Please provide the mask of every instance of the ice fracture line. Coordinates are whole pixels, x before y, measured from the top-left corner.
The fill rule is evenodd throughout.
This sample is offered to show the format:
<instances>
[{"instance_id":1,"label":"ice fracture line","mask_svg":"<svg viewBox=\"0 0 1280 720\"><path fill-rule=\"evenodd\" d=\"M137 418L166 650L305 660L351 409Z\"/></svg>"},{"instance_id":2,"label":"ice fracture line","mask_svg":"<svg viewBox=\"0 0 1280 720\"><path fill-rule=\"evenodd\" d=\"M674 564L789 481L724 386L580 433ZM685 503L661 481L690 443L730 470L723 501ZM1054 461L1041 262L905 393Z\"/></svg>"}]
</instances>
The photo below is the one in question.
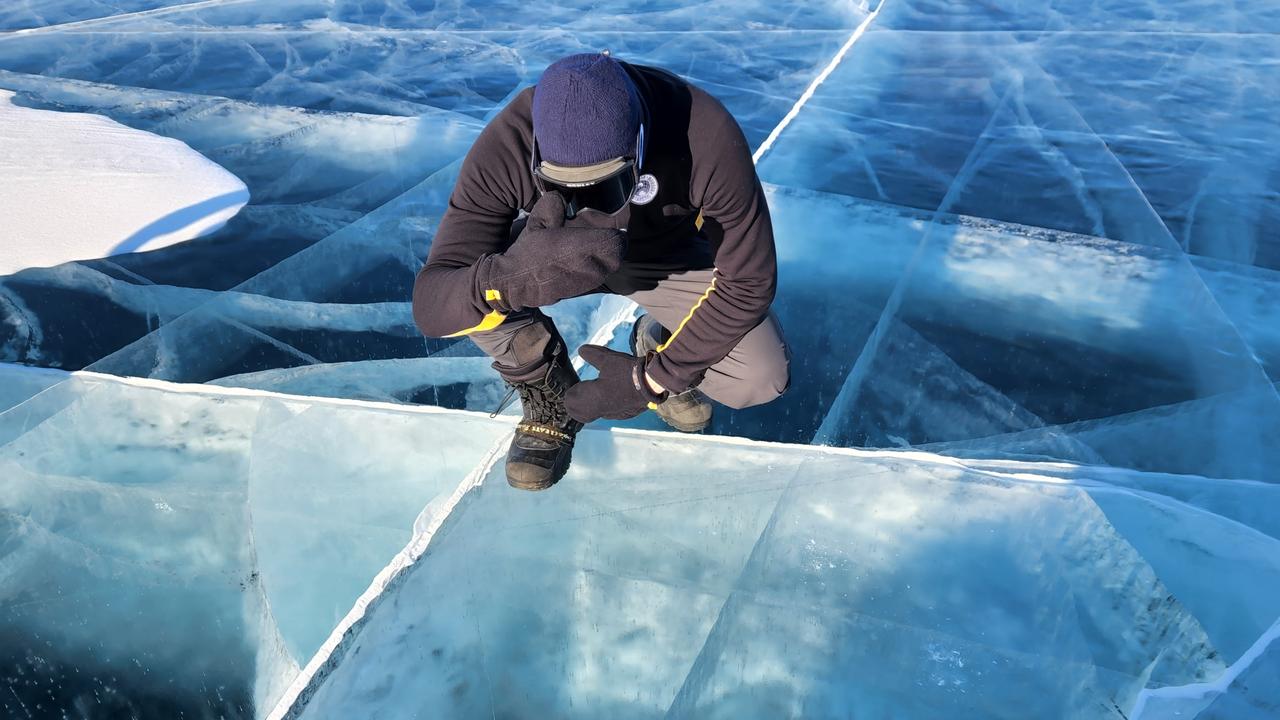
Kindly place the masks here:
<instances>
[{"instance_id":1,"label":"ice fracture line","mask_svg":"<svg viewBox=\"0 0 1280 720\"><path fill-rule=\"evenodd\" d=\"M789 111L767 137L753 155L753 162L758 164L760 160L769 150L780 135L797 115L802 108L813 95L818 87L822 84L841 62L849 50L861 37L869 25L877 16L883 6L882 0L857 27L827 65L811 83Z\"/></svg>"},{"instance_id":2,"label":"ice fracture line","mask_svg":"<svg viewBox=\"0 0 1280 720\"><path fill-rule=\"evenodd\" d=\"M197 0L193 2L178 5L124 13L51 25L0 32L0 38L57 32L65 30L73 30L121 20L167 15L206 8L230 6L255 2L257 0Z\"/></svg>"},{"instance_id":3,"label":"ice fracture line","mask_svg":"<svg viewBox=\"0 0 1280 720\"><path fill-rule=\"evenodd\" d=\"M323 680L319 673L323 669L333 669L345 651L344 642L354 638L360 624L368 614L369 609L391 586L398 576L415 564L426 550L436 532L465 496L479 486L503 456L507 440L504 436L491 448L479 465L465 478L452 495L433 516L429 525L423 532L414 536L409 543L378 575L290 685L266 719L273 720L296 717ZM753 163L757 163L826 78L831 74L877 14L884 3L880 3L854 30L848 39L823 70L814 80L753 155ZM608 318L591 336L590 343L607 342L621 325L634 320L636 307L633 303ZM573 358L574 368L581 368L584 363L576 352Z\"/></svg>"}]
</instances>

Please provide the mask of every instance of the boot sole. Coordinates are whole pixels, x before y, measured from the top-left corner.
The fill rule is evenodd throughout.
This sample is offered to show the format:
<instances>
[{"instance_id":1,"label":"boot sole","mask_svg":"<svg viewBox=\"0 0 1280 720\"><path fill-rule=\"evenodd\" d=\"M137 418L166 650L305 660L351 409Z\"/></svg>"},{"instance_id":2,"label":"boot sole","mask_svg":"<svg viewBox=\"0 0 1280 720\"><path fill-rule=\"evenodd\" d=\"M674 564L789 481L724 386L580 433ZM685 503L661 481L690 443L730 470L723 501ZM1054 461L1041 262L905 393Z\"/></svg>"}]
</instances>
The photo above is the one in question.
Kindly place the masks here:
<instances>
[{"instance_id":1,"label":"boot sole","mask_svg":"<svg viewBox=\"0 0 1280 720\"><path fill-rule=\"evenodd\" d=\"M675 421L669 419L659 414L660 419L668 426L682 433L695 433L703 431L711 424L708 422L691 425L683 425Z\"/></svg>"},{"instance_id":2,"label":"boot sole","mask_svg":"<svg viewBox=\"0 0 1280 720\"><path fill-rule=\"evenodd\" d=\"M554 480L540 483L528 483L517 481L508 476L507 480L510 487L520 490L527 491L542 491L550 488L557 484L558 480Z\"/></svg>"}]
</instances>

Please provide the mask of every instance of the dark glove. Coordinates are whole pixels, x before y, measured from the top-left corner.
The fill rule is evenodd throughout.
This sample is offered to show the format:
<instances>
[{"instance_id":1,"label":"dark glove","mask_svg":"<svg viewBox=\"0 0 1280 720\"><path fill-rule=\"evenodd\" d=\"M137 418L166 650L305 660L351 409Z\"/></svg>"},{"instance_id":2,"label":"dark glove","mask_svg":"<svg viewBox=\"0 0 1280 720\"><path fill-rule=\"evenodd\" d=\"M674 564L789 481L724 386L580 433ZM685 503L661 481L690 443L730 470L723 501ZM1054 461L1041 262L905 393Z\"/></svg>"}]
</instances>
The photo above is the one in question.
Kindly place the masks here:
<instances>
[{"instance_id":1,"label":"dark glove","mask_svg":"<svg viewBox=\"0 0 1280 720\"><path fill-rule=\"evenodd\" d=\"M476 262L476 294L492 308L501 312L546 306L563 299L587 293L599 287L607 276L617 271L621 265L627 249L626 234L618 230L580 227L564 227L565 202L558 192L547 192L534 206L522 233L504 253L483 256Z\"/></svg>"},{"instance_id":2,"label":"dark glove","mask_svg":"<svg viewBox=\"0 0 1280 720\"><path fill-rule=\"evenodd\" d=\"M622 420L636 416L650 406L665 401L667 393L658 394L653 392L645 378L646 359L615 351L596 345L584 345L579 350L581 357L600 371L597 379L578 383L567 390L565 397L566 410L574 419L585 424L601 418Z\"/></svg>"}]
</instances>

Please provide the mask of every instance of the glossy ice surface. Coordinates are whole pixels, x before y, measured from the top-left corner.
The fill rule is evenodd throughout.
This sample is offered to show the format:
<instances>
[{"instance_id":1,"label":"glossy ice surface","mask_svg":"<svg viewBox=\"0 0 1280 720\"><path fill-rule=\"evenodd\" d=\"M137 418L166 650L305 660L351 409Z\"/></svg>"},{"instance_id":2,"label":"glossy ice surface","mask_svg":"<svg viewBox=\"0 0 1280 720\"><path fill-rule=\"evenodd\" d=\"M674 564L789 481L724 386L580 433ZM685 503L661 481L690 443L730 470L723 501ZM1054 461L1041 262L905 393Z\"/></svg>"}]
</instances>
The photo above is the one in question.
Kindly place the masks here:
<instances>
[{"instance_id":1,"label":"glossy ice surface","mask_svg":"<svg viewBox=\"0 0 1280 720\"><path fill-rule=\"evenodd\" d=\"M1280 713L1280 470L1280 82L1280 6L1266 0L800 3L441 3L412 0L18 0L0 7L0 84L22 108L97 113L135 129L180 140L243 180L253 200L218 233L158 251L0 276L0 470L0 715L19 717L217 717L857 717L1270 718ZM560 55L608 47L618 58L668 67L721 98L757 149L780 252L777 310L793 352L793 388L776 403L737 412L719 408L708 438L658 434L654 415L582 435L569 476L548 494L515 494L501 480L509 418L487 419L504 387L470 341L422 339L407 302L463 156L488 118ZM586 297L551 309L568 343L623 342L634 310L618 298ZM89 371L183 383L171 385L28 368Z\"/></svg>"}]
</instances>

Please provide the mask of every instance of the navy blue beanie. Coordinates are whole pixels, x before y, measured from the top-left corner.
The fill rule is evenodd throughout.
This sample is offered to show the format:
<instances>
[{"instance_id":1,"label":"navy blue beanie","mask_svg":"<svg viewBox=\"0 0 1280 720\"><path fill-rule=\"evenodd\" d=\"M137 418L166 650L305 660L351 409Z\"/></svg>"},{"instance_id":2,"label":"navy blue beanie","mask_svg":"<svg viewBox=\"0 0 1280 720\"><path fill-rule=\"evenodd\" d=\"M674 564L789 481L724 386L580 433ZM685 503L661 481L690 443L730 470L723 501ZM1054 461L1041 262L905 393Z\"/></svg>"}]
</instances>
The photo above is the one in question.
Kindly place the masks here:
<instances>
[{"instance_id":1,"label":"navy blue beanie","mask_svg":"<svg viewBox=\"0 0 1280 720\"><path fill-rule=\"evenodd\" d=\"M533 99L533 129L542 159L555 165L586 166L619 157L633 155L642 112L637 89L619 62L602 53L588 53L568 56L548 66L535 88Z\"/></svg>"}]
</instances>

